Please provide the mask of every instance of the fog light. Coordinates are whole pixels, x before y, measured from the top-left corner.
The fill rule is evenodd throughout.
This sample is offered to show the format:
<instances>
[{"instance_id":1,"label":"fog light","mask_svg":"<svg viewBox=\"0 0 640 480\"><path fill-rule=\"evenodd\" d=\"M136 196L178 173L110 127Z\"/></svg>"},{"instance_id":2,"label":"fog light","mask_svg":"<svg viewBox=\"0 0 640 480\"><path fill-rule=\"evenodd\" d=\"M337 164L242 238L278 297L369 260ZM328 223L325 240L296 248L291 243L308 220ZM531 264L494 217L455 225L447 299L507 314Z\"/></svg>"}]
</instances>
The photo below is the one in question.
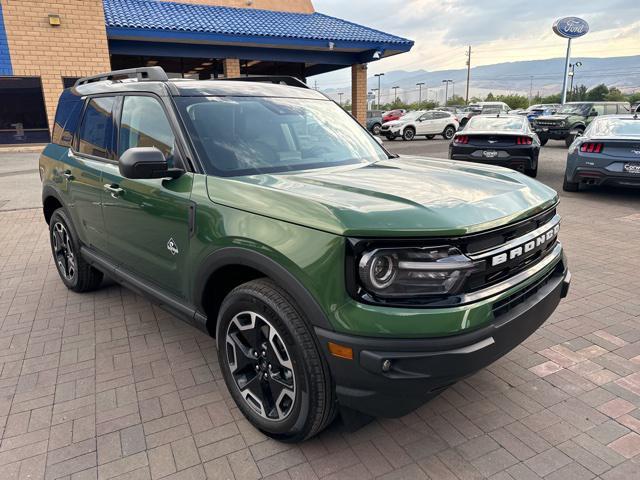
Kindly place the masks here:
<instances>
[{"instance_id":1,"label":"fog light","mask_svg":"<svg viewBox=\"0 0 640 480\"><path fill-rule=\"evenodd\" d=\"M382 366L382 371L385 372L389 372L392 364L390 360L387 359L383 361Z\"/></svg>"}]
</instances>

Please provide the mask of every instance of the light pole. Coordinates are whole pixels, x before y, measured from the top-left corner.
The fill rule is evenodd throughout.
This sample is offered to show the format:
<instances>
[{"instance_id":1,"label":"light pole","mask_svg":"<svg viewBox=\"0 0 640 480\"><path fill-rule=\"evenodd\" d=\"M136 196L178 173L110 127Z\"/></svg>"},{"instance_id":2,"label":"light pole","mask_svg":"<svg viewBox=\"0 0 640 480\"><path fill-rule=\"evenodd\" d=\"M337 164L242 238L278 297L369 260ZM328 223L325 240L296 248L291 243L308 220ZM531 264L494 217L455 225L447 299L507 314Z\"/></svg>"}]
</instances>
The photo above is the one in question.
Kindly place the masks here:
<instances>
[{"instance_id":1,"label":"light pole","mask_svg":"<svg viewBox=\"0 0 640 480\"><path fill-rule=\"evenodd\" d=\"M397 100L397 90L401 87L397 86L393 86L395 87L392 87L394 91L394 104Z\"/></svg>"},{"instance_id":2,"label":"light pole","mask_svg":"<svg viewBox=\"0 0 640 480\"><path fill-rule=\"evenodd\" d=\"M569 64L570 71L568 75L570 76L570 81L569 96L573 97L574 78L575 76L575 67L580 67L582 66L582 62L578 61L573 64ZM575 100L574 98L571 98L571 100Z\"/></svg>"},{"instance_id":3,"label":"light pole","mask_svg":"<svg viewBox=\"0 0 640 480\"><path fill-rule=\"evenodd\" d=\"M447 106L448 96L448 87L449 83L453 83L453 81L449 79L445 79L447 80L441 80L443 81L441 82L445 84L445 97L444 106Z\"/></svg>"},{"instance_id":4,"label":"light pole","mask_svg":"<svg viewBox=\"0 0 640 480\"><path fill-rule=\"evenodd\" d=\"M422 102L422 86L425 85L425 82L420 82L415 85L419 86L419 109Z\"/></svg>"},{"instance_id":5,"label":"light pole","mask_svg":"<svg viewBox=\"0 0 640 480\"><path fill-rule=\"evenodd\" d=\"M340 92L338 93L339 97L339 101L341 107L342 105L342 98L344 94L343 92Z\"/></svg>"},{"instance_id":6,"label":"light pole","mask_svg":"<svg viewBox=\"0 0 640 480\"><path fill-rule=\"evenodd\" d=\"M380 109L380 101L381 83L381 77L385 75L384 73L378 73L380 74L376 74L373 76L378 78L378 90L377 88L378 96L378 109Z\"/></svg>"}]
</instances>

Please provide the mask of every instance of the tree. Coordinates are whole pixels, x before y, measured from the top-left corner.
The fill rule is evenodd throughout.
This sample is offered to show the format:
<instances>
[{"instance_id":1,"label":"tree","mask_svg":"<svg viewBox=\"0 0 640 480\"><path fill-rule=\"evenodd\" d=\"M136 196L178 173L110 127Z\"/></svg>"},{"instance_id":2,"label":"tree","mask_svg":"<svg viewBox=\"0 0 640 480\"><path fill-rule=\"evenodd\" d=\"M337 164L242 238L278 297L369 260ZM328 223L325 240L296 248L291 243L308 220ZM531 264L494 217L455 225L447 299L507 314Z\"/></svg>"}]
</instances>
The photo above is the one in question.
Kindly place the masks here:
<instances>
[{"instance_id":1,"label":"tree","mask_svg":"<svg viewBox=\"0 0 640 480\"><path fill-rule=\"evenodd\" d=\"M608 93L605 95L604 99L608 101L622 101L626 100L624 95L618 88L614 87L613 87L611 88L610 88Z\"/></svg>"},{"instance_id":2,"label":"tree","mask_svg":"<svg viewBox=\"0 0 640 480\"><path fill-rule=\"evenodd\" d=\"M571 92L569 97L571 101L583 101L586 99L587 93L587 88L585 85L581 84L581 85L575 87L573 91L574 92Z\"/></svg>"},{"instance_id":3,"label":"tree","mask_svg":"<svg viewBox=\"0 0 640 480\"><path fill-rule=\"evenodd\" d=\"M450 97L447 103L449 104L447 105L465 105L465 99L458 95L454 95Z\"/></svg>"},{"instance_id":4,"label":"tree","mask_svg":"<svg viewBox=\"0 0 640 480\"><path fill-rule=\"evenodd\" d=\"M438 106L435 102L431 101L427 101L423 100L422 102L416 102L409 105L408 108L411 110L430 110L434 109Z\"/></svg>"},{"instance_id":5,"label":"tree","mask_svg":"<svg viewBox=\"0 0 640 480\"><path fill-rule=\"evenodd\" d=\"M631 103L633 103L640 102L640 92L635 92L631 94L629 94L627 100Z\"/></svg>"},{"instance_id":6,"label":"tree","mask_svg":"<svg viewBox=\"0 0 640 480\"><path fill-rule=\"evenodd\" d=\"M522 95L513 94L511 95L497 95L496 100L506 103L512 109L526 109L529 105L528 98Z\"/></svg>"},{"instance_id":7,"label":"tree","mask_svg":"<svg viewBox=\"0 0 640 480\"><path fill-rule=\"evenodd\" d=\"M495 101L495 97L492 92L489 92L489 93L486 97L485 101Z\"/></svg>"},{"instance_id":8,"label":"tree","mask_svg":"<svg viewBox=\"0 0 640 480\"><path fill-rule=\"evenodd\" d=\"M605 100L606 95L610 92L607 86L602 84L596 86L587 92L586 96L586 100L593 101L601 101Z\"/></svg>"}]
</instances>

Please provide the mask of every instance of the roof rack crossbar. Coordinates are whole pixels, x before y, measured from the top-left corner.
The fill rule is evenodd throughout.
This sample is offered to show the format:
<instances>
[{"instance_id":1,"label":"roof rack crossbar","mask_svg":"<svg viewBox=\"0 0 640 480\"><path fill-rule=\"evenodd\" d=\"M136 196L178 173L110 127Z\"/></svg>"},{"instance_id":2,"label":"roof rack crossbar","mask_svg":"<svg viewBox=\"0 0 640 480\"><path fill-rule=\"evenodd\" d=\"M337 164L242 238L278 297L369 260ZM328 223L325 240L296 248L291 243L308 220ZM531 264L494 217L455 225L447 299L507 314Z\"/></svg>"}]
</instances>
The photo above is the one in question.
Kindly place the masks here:
<instances>
[{"instance_id":1,"label":"roof rack crossbar","mask_svg":"<svg viewBox=\"0 0 640 480\"><path fill-rule=\"evenodd\" d=\"M130 69L119 70L81 78L77 80L74 86L78 86L101 81L110 80L119 80L127 78L134 78L140 81L156 81L167 82L169 79L162 67L156 66L151 67L145 67Z\"/></svg>"},{"instance_id":2,"label":"roof rack crossbar","mask_svg":"<svg viewBox=\"0 0 640 480\"><path fill-rule=\"evenodd\" d=\"M294 87L309 89L310 87L301 80L295 77L291 76L278 76L260 75L262 76L238 77L222 79L220 80L233 81L260 82L265 83L282 84Z\"/></svg>"}]
</instances>

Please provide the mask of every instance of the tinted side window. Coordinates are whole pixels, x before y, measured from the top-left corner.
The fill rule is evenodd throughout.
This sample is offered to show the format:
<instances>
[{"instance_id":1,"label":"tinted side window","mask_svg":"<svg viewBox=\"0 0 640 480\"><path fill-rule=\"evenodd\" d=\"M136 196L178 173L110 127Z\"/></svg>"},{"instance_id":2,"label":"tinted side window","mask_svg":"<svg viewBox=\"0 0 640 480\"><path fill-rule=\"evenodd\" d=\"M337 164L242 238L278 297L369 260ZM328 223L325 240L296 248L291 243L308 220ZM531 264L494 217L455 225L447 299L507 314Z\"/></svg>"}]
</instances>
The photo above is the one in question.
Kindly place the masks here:
<instances>
[{"instance_id":1,"label":"tinted side window","mask_svg":"<svg viewBox=\"0 0 640 480\"><path fill-rule=\"evenodd\" d=\"M113 136L114 130L112 118L112 113L115 102L115 97L101 97L91 99L87 105L79 135L79 139L78 152L107 159L114 159L113 148Z\"/></svg>"},{"instance_id":2,"label":"tinted side window","mask_svg":"<svg viewBox=\"0 0 640 480\"><path fill-rule=\"evenodd\" d=\"M79 100L62 101L58 104L53 131L52 142L65 147L70 147L79 123L83 102Z\"/></svg>"},{"instance_id":3,"label":"tinted side window","mask_svg":"<svg viewBox=\"0 0 640 480\"><path fill-rule=\"evenodd\" d=\"M165 155L170 167L173 167L173 159L175 151L175 138L169 122L159 101L152 97L146 96L126 96L124 100L121 121L121 127L119 137L119 155L130 148L139 147L154 147L158 149Z\"/></svg>"},{"instance_id":4,"label":"tinted side window","mask_svg":"<svg viewBox=\"0 0 640 480\"><path fill-rule=\"evenodd\" d=\"M610 105L605 105L604 112L606 115L619 113L618 112L617 109L617 105L614 104Z\"/></svg>"},{"instance_id":5,"label":"tinted side window","mask_svg":"<svg viewBox=\"0 0 640 480\"><path fill-rule=\"evenodd\" d=\"M604 113L604 105L598 104L594 105L593 104L592 111L598 112L596 113L599 115L603 115Z\"/></svg>"},{"instance_id":6,"label":"tinted side window","mask_svg":"<svg viewBox=\"0 0 640 480\"><path fill-rule=\"evenodd\" d=\"M442 112L436 112L432 115L434 115L434 118L439 119L449 118L450 115L448 113Z\"/></svg>"}]
</instances>

